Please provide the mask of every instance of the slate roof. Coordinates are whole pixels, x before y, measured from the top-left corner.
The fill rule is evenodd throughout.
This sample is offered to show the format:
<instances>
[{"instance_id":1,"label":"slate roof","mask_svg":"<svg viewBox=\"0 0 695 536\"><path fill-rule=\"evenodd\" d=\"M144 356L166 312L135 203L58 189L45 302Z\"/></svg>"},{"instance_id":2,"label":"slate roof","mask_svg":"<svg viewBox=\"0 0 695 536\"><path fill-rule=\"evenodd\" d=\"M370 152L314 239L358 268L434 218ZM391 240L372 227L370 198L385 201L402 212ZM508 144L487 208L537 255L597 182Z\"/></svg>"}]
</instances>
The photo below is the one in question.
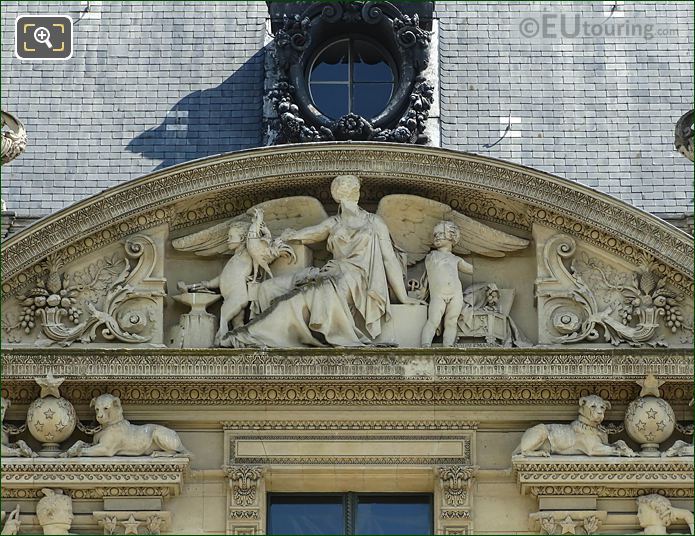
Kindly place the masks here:
<instances>
[{"instance_id":1,"label":"slate roof","mask_svg":"<svg viewBox=\"0 0 695 536\"><path fill-rule=\"evenodd\" d=\"M25 122L30 139L26 153L3 169L2 198L21 217L40 217L113 185L169 165L204 156L261 145L266 5L262 2L91 2L92 13L82 14L87 2L21 2L2 4L2 106ZM484 2L436 2L435 15L439 22L441 145L518 162L593 186L665 218L692 213L693 166L672 149L675 120L693 106L693 6L691 2L637 2L620 5L610 20L652 25L663 33L650 38L581 36L555 39L526 38L518 26L528 16L574 17L592 24L604 20L613 2L514 3ZM14 57L14 20L17 14L69 14L75 21L75 53L71 61L44 63L23 62ZM510 134L492 147L511 118Z\"/></svg>"},{"instance_id":2,"label":"slate roof","mask_svg":"<svg viewBox=\"0 0 695 536\"><path fill-rule=\"evenodd\" d=\"M471 3L445 2L435 4L440 23L440 51L442 146L479 153L534 167L592 186L660 216L693 213L693 165L672 149L675 122L693 106L693 2L618 2L618 16L609 17L612 2L535 2L513 3L479 2ZM589 34L597 24L604 28L624 24L623 34L631 31L634 35L615 37L576 36L556 39L528 38L521 34L520 24L529 17L542 24L544 14L550 24L560 25L564 20L568 34L574 33L574 19L589 23ZM482 147L498 140L510 114L522 122L512 124L511 131L520 131L520 137L508 137L490 149ZM652 24L653 38L637 35L640 26L644 29Z\"/></svg>"}]
</instances>

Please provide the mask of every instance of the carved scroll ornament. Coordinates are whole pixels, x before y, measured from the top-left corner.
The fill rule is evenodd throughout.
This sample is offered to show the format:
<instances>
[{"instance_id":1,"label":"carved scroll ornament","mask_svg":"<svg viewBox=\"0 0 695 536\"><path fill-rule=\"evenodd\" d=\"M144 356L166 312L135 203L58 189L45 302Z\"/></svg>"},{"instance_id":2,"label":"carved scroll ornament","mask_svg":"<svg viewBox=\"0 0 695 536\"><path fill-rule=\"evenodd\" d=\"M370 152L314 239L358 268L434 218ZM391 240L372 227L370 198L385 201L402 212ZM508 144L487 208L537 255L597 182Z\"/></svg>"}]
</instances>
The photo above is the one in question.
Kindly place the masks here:
<instances>
[{"instance_id":1,"label":"carved scroll ornament","mask_svg":"<svg viewBox=\"0 0 695 536\"><path fill-rule=\"evenodd\" d=\"M164 294L155 291L138 289L138 285L151 270L156 258L155 244L148 236L137 235L125 240L125 258L114 254L71 274L59 272L62 262L58 256L50 256L44 264L48 274L37 279L35 287L25 294L17 297L22 308L17 318L13 319L6 317L4 328L11 342L21 342L20 331L29 336L37 326L45 338L36 341L37 345L57 344L68 346L75 342L88 343L97 339L97 331L101 328L100 335L108 341L115 340L127 343L143 343L151 339L150 330L154 320L153 314L143 302L155 302L155 298ZM131 268L130 259L137 259L136 267Z\"/></svg>"},{"instance_id":2,"label":"carved scroll ornament","mask_svg":"<svg viewBox=\"0 0 695 536\"><path fill-rule=\"evenodd\" d=\"M647 344L654 346L668 346L659 334L659 330L662 326L674 333L681 331L692 333L692 328L680 306L683 297L666 286L666 279L659 277L653 270L648 258L637 271L628 274L615 272L597 260L584 255L580 259L575 259L576 241L568 235L556 235L547 242L543 251L543 263L548 276L539 278L536 283L536 297L544 301L545 313L545 325L551 342L563 344L596 341L601 338L615 346L624 343L636 346ZM599 306L598 292L618 293L619 297L616 303L607 307ZM562 261L572 259L569 270ZM590 279L595 283L591 286L586 282Z\"/></svg>"}]
</instances>

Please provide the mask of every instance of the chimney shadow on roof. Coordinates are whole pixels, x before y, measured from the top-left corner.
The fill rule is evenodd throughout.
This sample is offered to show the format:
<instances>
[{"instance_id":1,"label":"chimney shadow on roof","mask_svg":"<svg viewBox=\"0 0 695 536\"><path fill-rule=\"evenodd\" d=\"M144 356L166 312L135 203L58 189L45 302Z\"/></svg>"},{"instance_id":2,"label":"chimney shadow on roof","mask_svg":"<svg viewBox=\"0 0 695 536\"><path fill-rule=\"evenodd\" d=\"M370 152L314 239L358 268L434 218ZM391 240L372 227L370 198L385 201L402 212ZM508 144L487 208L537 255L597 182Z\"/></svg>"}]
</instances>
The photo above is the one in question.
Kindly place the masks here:
<instances>
[{"instance_id":1,"label":"chimney shadow on roof","mask_svg":"<svg viewBox=\"0 0 695 536\"><path fill-rule=\"evenodd\" d=\"M164 121L157 127L144 131L129 142L125 149L146 158L162 160L155 169L160 169L184 162L217 154L260 146L262 142L262 117L265 49L261 49L218 86L193 92L183 98L168 112Z\"/></svg>"}]
</instances>

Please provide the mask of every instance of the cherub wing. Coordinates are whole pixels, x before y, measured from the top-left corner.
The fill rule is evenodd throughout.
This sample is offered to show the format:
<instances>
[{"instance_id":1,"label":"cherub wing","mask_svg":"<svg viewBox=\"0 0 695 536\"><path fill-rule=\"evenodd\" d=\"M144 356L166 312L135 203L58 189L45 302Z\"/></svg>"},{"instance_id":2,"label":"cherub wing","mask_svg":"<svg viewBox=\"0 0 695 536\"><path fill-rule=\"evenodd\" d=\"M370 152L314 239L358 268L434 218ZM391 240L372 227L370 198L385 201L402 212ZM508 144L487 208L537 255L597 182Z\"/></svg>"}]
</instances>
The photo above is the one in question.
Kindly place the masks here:
<instances>
[{"instance_id":1,"label":"cherub wing","mask_svg":"<svg viewBox=\"0 0 695 536\"><path fill-rule=\"evenodd\" d=\"M172 241L173 247L180 251L191 252L201 256L208 256L228 254L233 253L236 249L245 239L255 208L261 208L264 213L264 221L270 230L272 235L278 236L288 227L297 229L317 224L324 220L328 217L321 203L316 198L305 196L294 196L266 201L253 206L245 213L200 231L179 238Z\"/></svg>"},{"instance_id":2,"label":"cherub wing","mask_svg":"<svg viewBox=\"0 0 695 536\"><path fill-rule=\"evenodd\" d=\"M254 208L261 208L264 213L264 221L273 236L279 236L286 228L300 229L318 224L328 218L323 206L318 199L307 196L293 196L266 201L258 204L247 211L248 215L252 216Z\"/></svg>"},{"instance_id":3,"label":"cherub wing","mask_svg":"<svg viewBox=\"0 0 695 536\"><path fill-rule=\"evenodd\" d=\"M474 220L452 209L446 204L414 195L396 194L383 197L376 212L385 222L396 245L408 253L408 264L412 265L425 257L431 248L432 240L432 230L437 223L443 220L450 220L456 223L461 231L461 238L454 248L454 252L461 254L475 253L491 257L503 257L506 253L527 247L528 241L490 227Z\"/></svg>"},{"instance_id":4,"label":"cherub wing","mask_svg":"<svg viewBox=\"0 0 695 536\"><path fill-rule=\"evenodd\" d=\"M203 230L172 240L172 246L177 250L187 252L191 252L201 256L208 256L229 254L233 253L236 249L244 240L249 227L250 221L249 217L245 214L236 217Z\"/></svg>"}]
</instances>

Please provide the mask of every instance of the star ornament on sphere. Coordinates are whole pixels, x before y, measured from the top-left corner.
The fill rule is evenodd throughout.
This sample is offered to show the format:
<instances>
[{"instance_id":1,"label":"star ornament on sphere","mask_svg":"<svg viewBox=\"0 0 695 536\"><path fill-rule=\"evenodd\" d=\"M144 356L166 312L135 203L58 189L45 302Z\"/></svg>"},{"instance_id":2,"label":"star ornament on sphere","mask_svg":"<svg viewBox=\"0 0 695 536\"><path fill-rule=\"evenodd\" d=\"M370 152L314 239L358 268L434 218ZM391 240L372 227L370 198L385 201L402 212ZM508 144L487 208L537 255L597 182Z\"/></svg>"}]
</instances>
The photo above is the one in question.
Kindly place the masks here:
<instances>
[{"instance_id":1,"label":"star ornament on sphere","mask_svg":"<svg viewBox=\"0 0 695 536\"><path fill-rule=\"evenodd\" d=\"M40 398L44 398L49 396L53 396L56 398L61 398L59 390L60 385L64 382L65 378L55 378L51 372L44 378L40 378L38 377L34 378L37 384L41 387Z\"/></svg>"},{"instance_id":2,"label":"star ornament on sphere","mask_svg":"<svg viewBox=\"0 0 695 536\"><path fill-rule=\"evenodd\" d=\"M636 383L641 386L640 397L651 396L660 397L659 387L663 385L665 381L658 380L653 374L648 374L644 380L637 380Z\"/></svg>"}]
</instances>

